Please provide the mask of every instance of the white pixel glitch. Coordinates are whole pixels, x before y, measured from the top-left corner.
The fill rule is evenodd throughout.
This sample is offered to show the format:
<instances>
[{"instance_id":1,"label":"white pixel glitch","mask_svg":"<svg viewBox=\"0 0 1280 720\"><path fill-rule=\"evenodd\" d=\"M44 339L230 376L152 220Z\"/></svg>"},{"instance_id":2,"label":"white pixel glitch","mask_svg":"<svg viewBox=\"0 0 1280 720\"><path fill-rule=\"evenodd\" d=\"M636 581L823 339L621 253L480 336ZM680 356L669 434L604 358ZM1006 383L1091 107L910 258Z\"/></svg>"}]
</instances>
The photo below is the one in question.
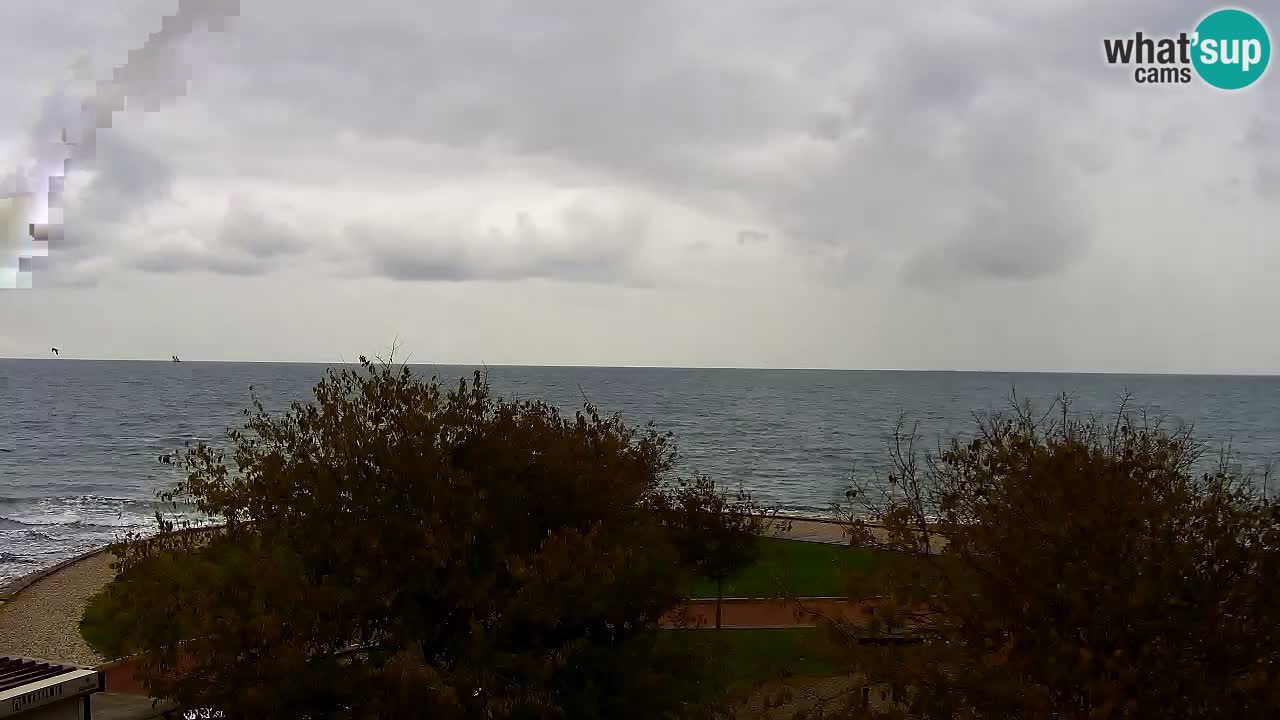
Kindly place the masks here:
<instances>
[{"instance_id":1,"label":"white pixel glitch","mask_svg":"<svg viewBox=\"0 0 1280 720\"><path fill-rule=\"evenodd\" d=\"M77 94L62 86L48 98L28 141L26 151L11 170L0 172L0 289L33 288L33 271L57 246L63 234L63 190L67 173L77 164L92 158L97 130L110 128L114 114L130 109L151 112L184 95L193 72L196 42L210 33L224 31L231 19L239 15L240 0L179 0L175 14L163 18L160 30L152 34L142 46L130 52L126 63L116 68L110 80L97 82L91 92Z\"/></svg>"}]
</instances>

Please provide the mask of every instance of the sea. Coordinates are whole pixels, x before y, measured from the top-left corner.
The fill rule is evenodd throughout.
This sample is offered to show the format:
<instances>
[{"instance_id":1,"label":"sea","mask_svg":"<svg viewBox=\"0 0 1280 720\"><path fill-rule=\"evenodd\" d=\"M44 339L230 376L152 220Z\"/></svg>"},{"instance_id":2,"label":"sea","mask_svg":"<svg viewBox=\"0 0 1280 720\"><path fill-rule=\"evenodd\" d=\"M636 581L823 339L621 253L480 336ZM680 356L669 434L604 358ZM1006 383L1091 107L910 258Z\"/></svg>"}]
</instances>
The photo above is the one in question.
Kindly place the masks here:
<instances>
[{"instance_id":1,"label":"sea","mask_svg":"<svg viewBox=\"0 0 1280 720\"><path fill-rule=\"evenodd\" d=\"M1111 413L1126 396L1133 411L1163 417L1169 426L1190 424L1212 458L1226 448L1242 470L1258 473L1280 454L1280 377L944 372L495 366L485 368L495 393L510 398L542 399L572 411L588 400L606 414L621 413L628 422L672 432L680 453L680 473L707 473L731 488L741 484L757 500L798 515L822 515L844 499L852 474L871 479L887 465L887 440L900 416L919 424L924 447L936 447L940 439L972 433L975 414L1008 407L1011 395L1045 409L1061 393L1069 394L1078 413ZM132 533L155 529L155 493L178 481L177 470L158 461L159 455L198 441L224 444L226 429L242 425L252 387L270 411L280 412L294 401L308 401L326 365L277 363L98 361L53 359L0 361L0 584ZM480 368L415 364L415 374L454 382Z\"/></svg>"}]
</instances>

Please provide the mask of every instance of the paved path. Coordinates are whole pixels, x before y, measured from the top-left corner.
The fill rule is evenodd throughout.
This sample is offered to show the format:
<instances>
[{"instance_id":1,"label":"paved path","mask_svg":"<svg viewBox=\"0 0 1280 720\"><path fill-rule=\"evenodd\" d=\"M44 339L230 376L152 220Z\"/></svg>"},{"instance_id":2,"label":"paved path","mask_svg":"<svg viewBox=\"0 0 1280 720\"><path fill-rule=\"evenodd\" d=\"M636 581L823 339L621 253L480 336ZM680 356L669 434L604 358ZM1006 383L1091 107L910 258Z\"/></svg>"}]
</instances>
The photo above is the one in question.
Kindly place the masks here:
<instances>
[{"instance_id":1,"label":"paved path","mask_svg":"<svg viewBox=\"0 0 1280 720\"><path fill-rule=\"evenodd\" d=\"M150 698L141 695L107 691L107 692L94 694L90 702L93 720L148 720L161 717L171 708L167 703L158 705Z\"/></svg>"},{"instance_id":2,"label":"paved path","mask_svg":"<svg viewBox=\"0 0 1280 720\"><path fill-rule=\"evenodd\" d=\"M769 600L729 598L722 601L721 609L721 627L738 629L755 628L816 627L824 618L833 620L838 619L854 622L865 622L869 620L871 604L839 598L807 598L796 603L780 600ZM663 623L664 627L673 628L683 625L697 627L715 627L715 600L699 600L692 601L683 616L670 616Z\"/></svg>"}]
</instances>

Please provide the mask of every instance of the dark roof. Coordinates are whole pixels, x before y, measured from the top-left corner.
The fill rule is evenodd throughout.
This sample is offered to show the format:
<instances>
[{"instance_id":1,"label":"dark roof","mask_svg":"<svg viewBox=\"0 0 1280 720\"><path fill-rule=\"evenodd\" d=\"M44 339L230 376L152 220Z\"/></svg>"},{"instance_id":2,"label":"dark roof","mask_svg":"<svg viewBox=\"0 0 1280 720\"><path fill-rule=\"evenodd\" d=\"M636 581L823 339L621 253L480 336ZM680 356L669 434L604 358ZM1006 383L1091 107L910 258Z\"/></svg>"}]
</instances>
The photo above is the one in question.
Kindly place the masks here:
<instances>
[{"instance_id":1,"label":"dark roof","mask_svg":"<svg viewBox=\"0 0 1280 720\"><path fill-rule=\"evenodd\" d=\"M0 656L0 692L10 690L33 682L37 682L80 670L78 667L19 657Z\"/></svg>"}]
</instances>

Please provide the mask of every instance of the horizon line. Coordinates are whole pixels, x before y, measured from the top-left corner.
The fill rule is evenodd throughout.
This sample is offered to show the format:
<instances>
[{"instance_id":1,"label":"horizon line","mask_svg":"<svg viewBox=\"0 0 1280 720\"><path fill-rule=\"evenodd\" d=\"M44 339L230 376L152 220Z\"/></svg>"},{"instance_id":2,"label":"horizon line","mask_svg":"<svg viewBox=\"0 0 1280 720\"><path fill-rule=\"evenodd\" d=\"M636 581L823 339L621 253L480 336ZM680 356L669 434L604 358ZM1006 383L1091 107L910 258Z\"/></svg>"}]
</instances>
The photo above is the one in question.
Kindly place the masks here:
<instances>
[{"instance_id":1,"label":"horizon line","mask_svg":"<svg viewBox=\"0 0 1280 720\"><path fill-rule=\"evenodd\" d=\"M1209 377L1252 377L1263 378L1280 377L1280 372L1220 371L1169 371L1095 370L1046 370L923 368L893 368L809 367L794 367L695 365L661 365L555 364L488 363L480 362L410 362L397 363L413 367L443 366L473 368L590 369L609 370L704 370L802 372L874 372L1063 375L1131 375ZM181 363L210 364L259 364L335 366L342 365L358 365L360 361L278 360L192 360L182 359ZM173 364L172 359L142 358L18 357L0 356L0 361L128 362Z\"/></svg>"}]
</instances>

